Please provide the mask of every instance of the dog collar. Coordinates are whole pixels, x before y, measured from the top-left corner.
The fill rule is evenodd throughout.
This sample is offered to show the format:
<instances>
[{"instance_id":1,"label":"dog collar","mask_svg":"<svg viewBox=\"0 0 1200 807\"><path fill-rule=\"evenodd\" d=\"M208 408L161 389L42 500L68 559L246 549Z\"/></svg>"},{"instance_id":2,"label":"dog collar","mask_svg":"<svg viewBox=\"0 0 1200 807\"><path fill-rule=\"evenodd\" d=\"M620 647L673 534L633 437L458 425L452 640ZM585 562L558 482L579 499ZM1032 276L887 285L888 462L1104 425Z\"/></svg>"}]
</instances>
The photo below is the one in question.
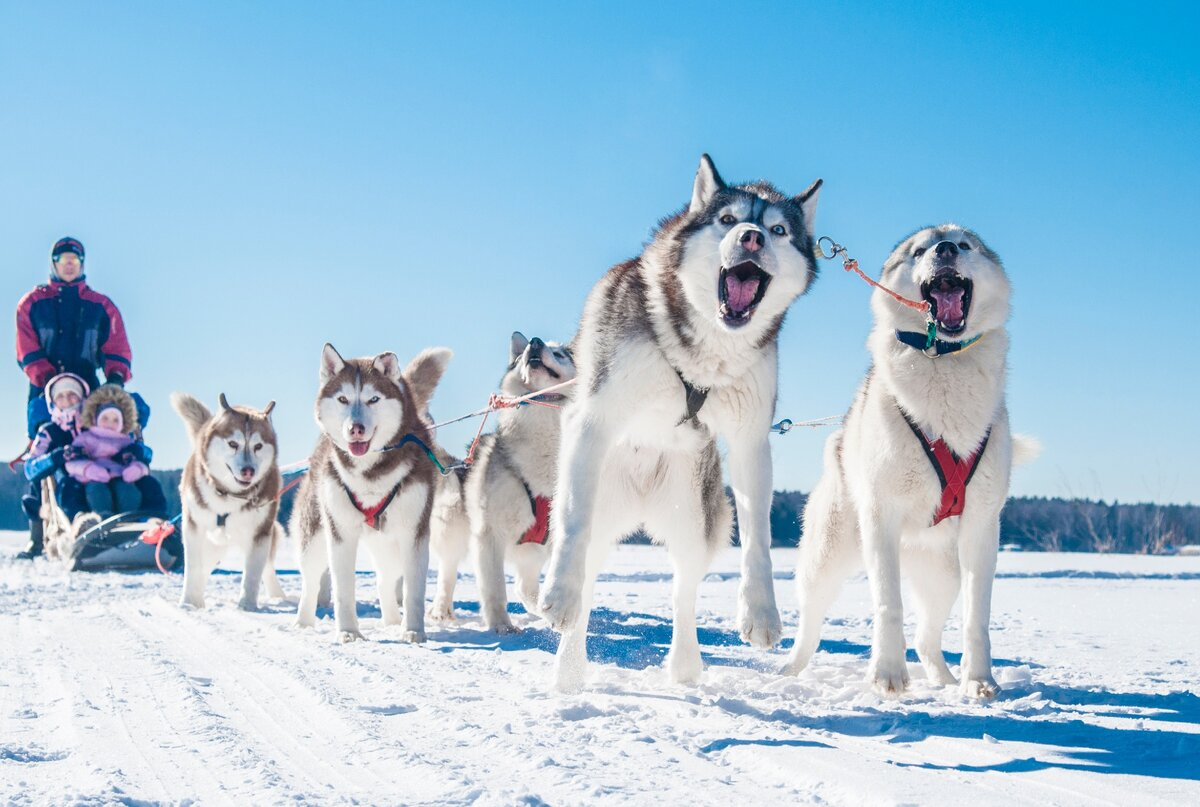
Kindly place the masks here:
<instances>
[{"instance_id":1,"label":"dog collar","mask_svg":"<svg viewBox=\"0 0 1200 807\"><path fill-rule=\"evenodd\" d=\"M953 342L941 340L936 337L936 324L931 322L928 329L925 333L899 330L895 332L898 341L921 352L932 359L945 355L960 352L974 346L984 335L979 334L964 342Z\"/></svg>"}]
</instances>

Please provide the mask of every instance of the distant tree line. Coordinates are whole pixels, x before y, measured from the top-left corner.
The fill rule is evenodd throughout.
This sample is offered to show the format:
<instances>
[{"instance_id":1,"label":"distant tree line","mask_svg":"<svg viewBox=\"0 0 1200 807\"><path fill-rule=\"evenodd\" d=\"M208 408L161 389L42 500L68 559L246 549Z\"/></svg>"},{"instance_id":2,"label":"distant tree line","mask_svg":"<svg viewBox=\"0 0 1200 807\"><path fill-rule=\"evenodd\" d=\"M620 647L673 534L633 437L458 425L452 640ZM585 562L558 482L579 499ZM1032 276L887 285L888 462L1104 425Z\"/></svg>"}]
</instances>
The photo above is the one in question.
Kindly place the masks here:
<instances>
[{"instance_id":1,"label":"distant tree line","mask_svg":"<svg viewBox=\"0 0 1200 807\"><path fill-rule=\"evenodd\" d=\"M1123 504L1089 500L1033 497L1015 497L1009 499L1001 519L1001 543L1034 551L1110 552L1146 554L1165 554L1180 546L1200 543L1200 505ZM770 516L774 545L788 547L799 545L803 510L808 496L800 491L775 491ZM0 529L17 530L27 528L27 523L19 502L28 485L20 474L0 473ZM179 506L178 487L180 471L152 471L162 484L172 513L177 513ZM292 490L281 501L280 517L285 523L291 508Z\"/></svg>"}]
</instances>

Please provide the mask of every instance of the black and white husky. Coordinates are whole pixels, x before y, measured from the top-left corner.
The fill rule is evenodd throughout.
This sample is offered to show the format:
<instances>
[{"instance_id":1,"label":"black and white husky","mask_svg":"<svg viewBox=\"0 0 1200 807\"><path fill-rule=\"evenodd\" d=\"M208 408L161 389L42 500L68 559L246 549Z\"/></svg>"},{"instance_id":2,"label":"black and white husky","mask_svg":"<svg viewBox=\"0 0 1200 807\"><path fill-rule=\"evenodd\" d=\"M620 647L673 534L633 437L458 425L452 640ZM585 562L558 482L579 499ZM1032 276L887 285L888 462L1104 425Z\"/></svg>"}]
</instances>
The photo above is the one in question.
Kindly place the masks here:
<instances>
[{"instance_id":1,"label":"black and white husky","mask_svg":"<svg viewBox=\"0 0 1200 807\"><path fill-rule=\"evenodd\" d=\"M181 605L197 608L205 607L204 589L212 571L232 546L246 555L240 608L256 610L259 588L265 572L268 595L279 600L284 596L274 570L274 557L283 532L276 519L281 481L276 434L270 416L275 404L271 401L264 410L229 405L223 393L220 397L220 411L215 415L193 396L176 392L171 397L172 404L185 424L193 443L193 452L183 470L180 486L185 567Z\"/></svg>"},{"instance_id":2,"label":"black and white husky","mask_svg":"<svg viewBox=\"0 0 1200 807\"><path fill-rule=\"evenodd\" d=\"M901 561L911 581L918 621L915 647L929 679L943 685L955 683L940 649L943 627L961 586L964 602L963 694L989 699L999 691L992 675L988 626L1001 511L1007 496L1014 451L1005 399L1010 284L999 259L973 231L951 224L922 229L901 242L885 263L880 283L912 300L923 299L931 306L929 316L902 306L878 289L871 298L875 324L867 343L874 362L840 430L827 440L824 473L806 505L797 579L801 617L788 672L803 670L817 646L823 617L847 575L865 561L875 608L869 680L881 695L897 697L908 685L900 583ZM1036 453L1036 443L1021 439L1014 446L1024 456Z\"/></svg>"},{"instance_id":3,"label":"black and white husky","mask_svg":"<svg viewBox=\"0 0 1200 807\"><path fill-rule=\"evenodd\" d=\"M324 576L331 569L333 602L339 641L345 642L363 638L359 631L355 595L355 565L359 540L365 543L375 563L383 625L403 625L403 640L423 643L426 578L429 564L429 521L437 471L424 451L432 442L424 412L452 354L447 348L427 349L402 371L395 353L344 360L330 344L324 345L315 415L322 432L294 504L289 530L299 546L303 587L296 620L300 627L312 627ZM403 620L397 599L402 582Z\"/></svg>"},{"instance_id":4,"label":"black and white husky","mask_svg":"<svg viewBox=\"0 0 1200 807\"><path fill-rule=\"evenodd\" d=\"M812 230L819 180L801 195L789 198L765 182L727 186L706 154L701 161L688 207L663 222L641 256L611 269L589 295L574 346L578 377L573 402L565 409L552 533L553 554L540 605L543 616L563 634L555 669L559 687L571 689L582 683L586 667L585 638L594 582L605 556L619 539L640 527L667 547L674 566L672 644L666 664L673 681L695 681L703 671L695 625L695 591L715 551L730 540L732 514L724 489L716 438L726 440L743 553L738 622L742 638L760 647L773 646L782 632L772 584L769 514L772 492L772 468L768 436L776 398L778 333L789 305L806 291L816 274Z\"/></svg>"},{"instance_id":5,"label":"black and white husky","mask_svg":"<svg viewBox=\"0 0 1200 807\"><path fill-rule=\"evenodd\" d=\"M560 409L567 401L571 387L539 396L534 403L499 411L497 430L481 439L460 496L467 529L438 509L432 533L433 549L440 559L438 589L433 611L435 618L451 621L454 584L458 565L468 549L468 541L475 551L482 617L488 630L508 634L516 631L508 615L504 564L506 557L515 565L518 595L528 611L536 613L540 574L547 555L547 518L555 486L560 430ZM499 388L506 397L521 397L567 382L576 376L570 348L516 332L511 336L509 365Z\"/></svg>"}]
</instances>

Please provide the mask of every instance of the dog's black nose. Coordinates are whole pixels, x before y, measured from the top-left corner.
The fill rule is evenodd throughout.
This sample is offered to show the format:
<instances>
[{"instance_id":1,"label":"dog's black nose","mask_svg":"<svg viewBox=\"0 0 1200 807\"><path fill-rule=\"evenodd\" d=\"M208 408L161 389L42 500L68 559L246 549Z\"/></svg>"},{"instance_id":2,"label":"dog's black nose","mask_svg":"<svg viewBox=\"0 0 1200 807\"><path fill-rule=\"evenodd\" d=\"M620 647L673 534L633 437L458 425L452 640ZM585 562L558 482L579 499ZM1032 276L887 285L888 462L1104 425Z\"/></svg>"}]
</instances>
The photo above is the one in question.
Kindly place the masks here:
<instances>
[{"instance_id":1,"label":"dog's black nose","mask_svg":"<svg viewBox=\"0 0 1200 807\"><path fill-rule=\"evenodd\" d=\"M529 355L532 357L539 357L546 344L539 337L533 337L529 343Z\"/></svg>"},{"instance_id":2,"label":"dog's black nose","mask_svg":"<svg viewBox=\"0 0 1200 807\"><path fill-rule=\"evenodd\" d=\"M937 244L935 250L936 256L940 258L954 258L958 256L959 252L957 245L950 241L942 241Z\"/></svg>"},{"instance_id":3,"label":"dog's black nose","mask_svg":"<svg viewBox=\"0 0 1200 807\"><path fill-rule=\"evenodd\" d=\"M750 252L756 252L761 249L763 240L761 231L754 229L748 229L740 236L739 241L742 246Z\"/></svg>"}]
</instances>

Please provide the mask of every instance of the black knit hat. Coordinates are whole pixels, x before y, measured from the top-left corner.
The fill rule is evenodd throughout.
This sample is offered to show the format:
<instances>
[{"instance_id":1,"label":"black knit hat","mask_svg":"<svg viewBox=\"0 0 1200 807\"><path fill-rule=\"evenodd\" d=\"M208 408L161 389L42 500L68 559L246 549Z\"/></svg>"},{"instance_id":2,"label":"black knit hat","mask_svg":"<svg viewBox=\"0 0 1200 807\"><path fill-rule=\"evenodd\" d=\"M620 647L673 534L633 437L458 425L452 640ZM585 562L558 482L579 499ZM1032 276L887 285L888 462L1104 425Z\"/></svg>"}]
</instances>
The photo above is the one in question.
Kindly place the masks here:
<instances>
[{"instance_id":1,"label":"black knit hat","mask_svg":"<svg viewBox=\"0 0 1200 807\"><path fill-rule=\"evenodd\" d=\"M85 254L84 247L80 241L72 237L63 237L54 244L51 255L53 261L61 254L65 252L72 252L77 255L81 262L84 260Z\"/></svg>"}]
</instances>

